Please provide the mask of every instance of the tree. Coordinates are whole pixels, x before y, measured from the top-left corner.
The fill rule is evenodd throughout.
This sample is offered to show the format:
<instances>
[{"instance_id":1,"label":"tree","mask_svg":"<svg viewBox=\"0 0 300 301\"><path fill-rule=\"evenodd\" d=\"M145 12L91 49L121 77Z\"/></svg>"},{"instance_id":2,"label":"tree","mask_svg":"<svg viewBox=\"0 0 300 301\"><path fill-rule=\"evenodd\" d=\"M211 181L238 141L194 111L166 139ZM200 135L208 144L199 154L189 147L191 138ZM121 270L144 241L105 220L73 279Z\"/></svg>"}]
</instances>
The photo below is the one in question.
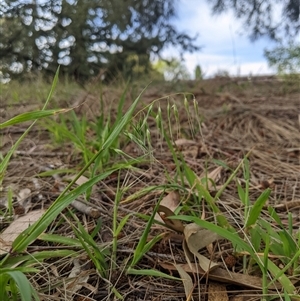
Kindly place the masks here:
<instances>
[{"instance_id":1,"label":"tree","mask_svg":"<svg viewBox=\"0 0 300 301\"><path fill-rule=\"evenodd\" d=\"M208 2L212 5L212 10L214 14L219 14L232 9L238 19L244 20L244 24L250 34L251 39L254 40L263 36L267 36L272 39L281 42L287 39L292 39L299 34L300 26L300 7L299 0L223 0L212 0Z\"/></svg>"},{"instance_id":2,"label":"tree","mask_svg":"<svg viewBox=\"0 0 300 301\"><path fill-rule=\"evenodd\" d=\"M202 80L203 78L203 73L200 65L197 65L195 68L195 79L198 80Z\"/></svg>"},{"instance_id":3,"label":"tree","mask_svg":"<svg viewBox=\"0 0 300 301\"><path fill-rule=\"evenodd\" d=\"M300 71L300 43L291 42L287 45L289 46L285 46L279 45L281 46L276 47L270 51L269 50L265 50L265 55L268 60L270 66L274 67L278 70L277 71L279 74L286 73L292 74Z\"/></svg>"},{"instance_id":4,"label":"tree","mask_svg":"<svg viewBox=\"0 0 300 301\"><path fill-rule=\"evenodd\" d=\"M278 46L270 50L265 50L265 56L267 59L270 66L276 67L278 72L292 72L299 71L300 63L300 45L295 42L297 35L299 38L300 22L300 0L238 0L212 0L208 2L212 5L212 13L219 14L228 10L232 9L238 19L244 20L244 25L249 33L252 40L255 40L263 36L266 36L277 42Z\"/></svg>"},{"instance_id":5,"label":"tree","mask_svg":"<svg viewBox=\"0 0 300 301\"><path fill-rule=\"evenodd\" d=\"M179 60L175 58L171 58L167 60L163 59L158 60L154 65L153 63L153 69L159 73L163 75L164 79L170 81L184 80L188 80L190 79L190 75L184 63Z\"/></svg>"},{"instance_id":6,"label":"tree","mask_svg":"<svg viewBox=\"0 0 300 301\"><path fill-rule=\"evenodd\" d=\"M179 47L181 51L193 51L199 49L194 43L194 39L184 33L178 32L170 22L175 15L176 0L112 0L108 1L104 0L33 0L29 1L19 0L6 0L0 4L1 27L2 35L0 46L0 64L4 73L10 76L21 75L29 71L42 70L44 74L54 74L58 64L61 64L61 72L73 76L77 79L83 81L98 74L103 69L107 70L107 77L112 76L118 71L125 72L128 76L136 64L144 65L143 73L150 67L149 60L151 54L159 56L162 49L167 46L172 45Z\"/></svg>"}]
</instances>

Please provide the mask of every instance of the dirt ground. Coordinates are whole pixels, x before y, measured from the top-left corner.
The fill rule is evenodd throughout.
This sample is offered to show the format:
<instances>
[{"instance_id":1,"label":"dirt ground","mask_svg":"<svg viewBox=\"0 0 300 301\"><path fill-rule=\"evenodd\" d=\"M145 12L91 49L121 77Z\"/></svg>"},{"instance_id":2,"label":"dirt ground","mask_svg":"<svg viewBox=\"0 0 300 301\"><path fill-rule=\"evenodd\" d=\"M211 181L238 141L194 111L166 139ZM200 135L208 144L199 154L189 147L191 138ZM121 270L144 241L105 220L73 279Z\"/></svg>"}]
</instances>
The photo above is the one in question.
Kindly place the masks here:
<instances>
[{"instance_id":1,"label":"dirt ground","mask_svg":"<svg viewBox=\"0 0 300 301\"><path fill-rule=\"evenodd\" d=\"M296 82L290 83L274 77L263 77L259 78L218 78L201 82L189 82L164 85L151 85L141 97L141 105L182 90L193 93L198 104L202 125L202 133L191 131L192 127L184 106L183 95L171 95L168 99L179 107L180 129L174 124L174 140L185 139L194 144L182 143L178 149L183 155L188 165L199 175L214 170L217 165L213 159L225 162L230 167L235 168L250 150L250 198L252 203L267 186L272 189L269 205L274 206L282 219L282 223L288 225L288 211L292 214L294 230L298 230L300 226L300 84ZM3 184L3 190L0 196L0 205L5 203L9 186L16 195L25 188L30 188L30 194L22 204L15 203L15 215L42 207L46 208L59 196L62 178L36 176L41 172L59 168L73 168L79 171L80 157L70 144L60 146L54 144L46 130L36 125L22 143L11 160ZM70 300L114 300L113 294L109 288L108 282L113 284L126 300L186 300L183 283L179 282L146 276L133 276L124 274L124 266L145 227L145 222L133 215L120 235L116 264L119 268L110 274L108 281L101 280L93 265L82 252L78 258L83 270L88 274L87 280ZM155 162L142 164L139 168L140 172L124 173L121 178L129 188L119 208L120 219L129 212L150 214L160 196L158 192L150 193L130 202L125 202L127 197L148 186L167 184L166 169L171 176L175 174L173 157L167 148L165 141L160 141L155 130L152 132ZM231 282L226 278L194 274L197 285L194 290L194 300L260 300L261 288L253 284L247 285L244 280ZM33 275L31 281L41 292L41 300L66 300L64 292L66 288L64 282L72 268L72 260L55 259L45 262L42 275ZM117 178L112 176L94 186L91 201L100 211L102 226L96 240L100 245L110 242L112 238L111 230L113 203L117 187ZM152 268L177 276L176 271L165 268L162 263L171 263L186 264L180 239L166 240L152 249L139 264L138 268ZM83 91L62 99L56 94L57 103L61 101L62 107L76 105L84 101L84 105L77 109L78 114L87 114L91 119L99 108L96 95ZM234 223L241 222L239 212L241 205L234 181L222 194L217 204L223 212L232 212L227 218ZM0 105L0 123L18 114L41 107L39 102L25 100L23 104L8 105L9 99L5 99ZM239 260L229 267L225 265L227 257L232 255L232 249L223 241L216 248L214 254L202 253L215 258L222 267L242 276L241 264ZM3 157L17 138L25 131L26 123L1 130L1 150ZM75 210L78 217L91 233L95 227L98 220ZM109 103L118 99L119 95L110 88L104 88L103 99ZM31 252L43 247L53 250L61 247L37 241L26 251ZM69 224L58 226L54 233L72 236L72 230ZM230 171L223 169L215 183L219 185L224 184L230 175ZM140 90L139 86L129 90L127 97L128 106ZM138 151L134 144L124 145L124 151L134 157ZM161 99L159 103L164 115L167 109L167 99ZM4 221L0 225L1 232L8 224ZM242 170L237 176L243 184ZM158 233L163 230L158 227L152 233ZM51 284L53 288L50 292L46 289ZM299 279L295 279L295 283L300 283ZM190 107L192 112L193 106L192 101ZM253 276L260 277L256 272Z\"/></svg>"}]
</instances>

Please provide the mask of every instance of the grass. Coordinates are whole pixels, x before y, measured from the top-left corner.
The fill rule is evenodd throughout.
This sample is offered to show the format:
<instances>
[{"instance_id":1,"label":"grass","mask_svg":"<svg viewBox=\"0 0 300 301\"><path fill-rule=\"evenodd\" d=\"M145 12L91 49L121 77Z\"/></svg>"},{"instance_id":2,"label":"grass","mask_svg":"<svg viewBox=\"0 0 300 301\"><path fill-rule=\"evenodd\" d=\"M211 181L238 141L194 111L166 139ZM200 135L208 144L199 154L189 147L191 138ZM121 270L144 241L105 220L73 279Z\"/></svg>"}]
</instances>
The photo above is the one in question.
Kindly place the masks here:
<instances>
[{"instance_id":1,"label":"grass","mask_svg":"<svg viewBox=\"0 0 300 301\"><path fill-rule=\"evenodd\" d=\"M10 250L0 257L0 294L5 300L50 300L51 295L63 291L64 300L82 297L87 290L100 283L106 290L101 300L107 300L112 297L123 300L129 292L122 284L122 279L148 279L148 283L155 282L154 278L163 281L175 281L179 286L181 278L159 267L159 262L153 266L147 260L153 250L163 246L170 233L170 223L159 223L155 217L164 196L173 190L181 193L181 202L171 215L165 216L166 220L178 220L184 225L191 222L218 235L223 239L213 244L223 253L230 252L237 261L236 266L242 274L259 276L261 280L261 289L257 297L263 300L300 300L299 291L296 285L299 277L300 232L294 229L292 213L288 212L287 219L268 203L273 198L272 189L266 188L254 197L252 193L252 181L251 162L255 148L238 159L234 166L226 156L215 158L208 152L203 167L204 176L200 177L197 169L193 164L198 155L193 160L176 146L176 140L183 137L188 141L199 139L204 150L209 144L204 132L207 126L196 99L189 93L170 94L144 103L143 98L148 89L143 90L129 106L126 99L130 85L125 87L116 105L107 108L101 95L99 101L100 111L92 118L88 118L72 109L46 109L59 82L57 72L42 110L22 113L0 124L0 130L29 121L33 122L4 155L0 165L1 185L8 193L7 209L0 212L4 219L13 217L14 192L5 186L7 171L16 151L38 121L39 128L48 130L53 148L66 145L78 163L70 169L56 169L39 175L49 177L66 173L71 180L66 184L59 183L63 188L48 205L46 211L40 219L22 231L12 243ZM97 220L70 207L74 201L80 201L85 207L102 208L97 198L101 195L105 210ZM221 166L227 174L220 187L218 178L208 178L208 167L215 168ZM228 192L237 196L238 210L229 210L222 201L227 196ZM77 273L75 267L78 261L85 261ZM213 255L202 249L202 254L209 258ZM222 243L232 246L222 252ZM109 239L103 239L103 233L108 233ZM163 253L167 257L173 247ZM90 293L86 300L95 300ZM154 180L151 173L159 171ZM84 268L86 261L90 267ZM79 183L83 176L86 180ZM150 196L150 202L144 199ZM74 277L61 276L66 274ZM60 279L66 282L64 286Z\"/></svg>"}]
</instances>

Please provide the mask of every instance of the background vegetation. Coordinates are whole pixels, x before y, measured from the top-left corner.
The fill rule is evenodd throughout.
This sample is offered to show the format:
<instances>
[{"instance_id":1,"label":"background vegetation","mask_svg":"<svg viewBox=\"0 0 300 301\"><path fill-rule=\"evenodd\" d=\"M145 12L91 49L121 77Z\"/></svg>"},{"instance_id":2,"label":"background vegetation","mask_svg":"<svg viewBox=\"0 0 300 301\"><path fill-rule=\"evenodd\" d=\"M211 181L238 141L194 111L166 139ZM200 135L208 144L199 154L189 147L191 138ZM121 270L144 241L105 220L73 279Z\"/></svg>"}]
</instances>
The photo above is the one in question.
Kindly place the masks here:
<instances>
[{"instance_id":1,"label":"background vegetation","mask_svg":"<svg viewBox=\"0 0 300 301\"><path fill-rule=\"evenodd\" d=\"M198 51L200 46L195 44L195 38L177 29L172 22L176 15L177 1L170 0L138 1L134 0L122 1L103 1L99 0L85 1L60 0L40 1L13 1L5 0L0 3L1 26L0 65L3 78L25 77L28 72L41 72L45 77L54 75L58 65L62 65L60 75L68 75L80 82L84 82L92 77L98 76L102 79L109 81L120 72L124 78L135 75L137 78L148 73L152 70L150 61L155 57L160 59L162 49L171 46L177 47L182 53L186 51ZM297 40L299 29L299 1L249 1L219 0L209 2L215 15L233 9L236 17L244 20L245 30L252 40L267 36L278 43L278 47L272 50L266 50L266 56L271 65L277 66L279 70L294 70L299 64L299 47ZM177 68L170 57L167 64L173 68Z\"/></svg>"}]
</instances>

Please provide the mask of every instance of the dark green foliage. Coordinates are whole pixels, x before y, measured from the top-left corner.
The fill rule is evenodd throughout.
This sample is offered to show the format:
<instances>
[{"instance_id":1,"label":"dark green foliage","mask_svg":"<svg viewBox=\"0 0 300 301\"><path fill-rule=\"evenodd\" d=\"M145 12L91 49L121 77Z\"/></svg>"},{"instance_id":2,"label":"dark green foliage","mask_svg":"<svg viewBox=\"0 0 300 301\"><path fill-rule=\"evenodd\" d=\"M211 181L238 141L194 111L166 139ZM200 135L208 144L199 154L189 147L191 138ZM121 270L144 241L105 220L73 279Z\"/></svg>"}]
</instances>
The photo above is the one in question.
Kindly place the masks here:
<instances>
[{"instance_id":1,"label":"dark green foliage","mask_svg":"<svg viewBox=\"0 0 300 301\"><path fill-rule=\"evenodd\" d=\"M300 46L294 41L298 41L300 26L300 4L299 0L219 0L208 1L212 6L212 11L217 14L230 10L234 11L236 18L243 20L246 30L246 32L252 40L256 40L262 36L266 36L275 41L280 45L270 50L265 50L265 54L270 66L276 67L278 72L282 73L283 72L293 73L299 71L300 63Z\"/></svg>"},{"instance_id":2,"label":"dark green foliage","mask_svg":"<svg viewBox=\"0 0 300 301\"><path fill-rule=\"evenodd\" d=\"M285 72L292 73L296 73L300 71L300 44L293 43L289 43L288 46L285 46L281 45L269 51L270 50L265 50L265 55L269 62L270 66L276 67L278 72L281 73Z\"/></svg>"},{"instance_id":3,"label":"dark green foliage","mask_svg":"<svg viewBox=\"0 0 300 301\"><path fill-rule=\"evenodd\" d=\"M195 69L195 78L196 80L200 80L203 79L203 75L202 70L200 66L201 65L197 65Z\"/></svg>"},{"instance_id":4,"label":"dark green foliage","mask_svg":"<svg viewBox=\"0 0 300 301\"><path fill-rule=\"evenodd\" d=\"M227 11L231 9L233 10L237 18L244 20L247 33L250 33L250 37L254 40L262 36L267 36L276 41L284 40L287 38L292 38L296 36L300 29L300 9L299 0L238 0L240 1L232 0L213 0L208 2L212 5L213 12L217 14Z\"/></svg>"},{"instance_id":5,"label":"dark green foliage","mask_svg":"<svg viewBox=\"0 0 300 301\"><path fill-rule=\"evenodd\" d=\"M193 44L193 39L186 34L178 32L170 22L175 15L176 0L149 0L145 1L131 0L122 1L118 0L83 0L77 1L73 0L27 1L18 0L14 1L7 0L0 4L1 27L0 62L4 75L10 77L23 74L29 71L38 71L42 70L45 75L52 75L57 68L57 64L61 64L61 74L73 76L80 81L84 81L93 76L105 73L106 79L113 78L117 72L122 72L124 76L132 75L133 71L143 73L149 71L149 58L151 53L159 54L163 47L170 45L178 46L182 50L192 51L199 48Z\"/></svg>"}]
</instances>

